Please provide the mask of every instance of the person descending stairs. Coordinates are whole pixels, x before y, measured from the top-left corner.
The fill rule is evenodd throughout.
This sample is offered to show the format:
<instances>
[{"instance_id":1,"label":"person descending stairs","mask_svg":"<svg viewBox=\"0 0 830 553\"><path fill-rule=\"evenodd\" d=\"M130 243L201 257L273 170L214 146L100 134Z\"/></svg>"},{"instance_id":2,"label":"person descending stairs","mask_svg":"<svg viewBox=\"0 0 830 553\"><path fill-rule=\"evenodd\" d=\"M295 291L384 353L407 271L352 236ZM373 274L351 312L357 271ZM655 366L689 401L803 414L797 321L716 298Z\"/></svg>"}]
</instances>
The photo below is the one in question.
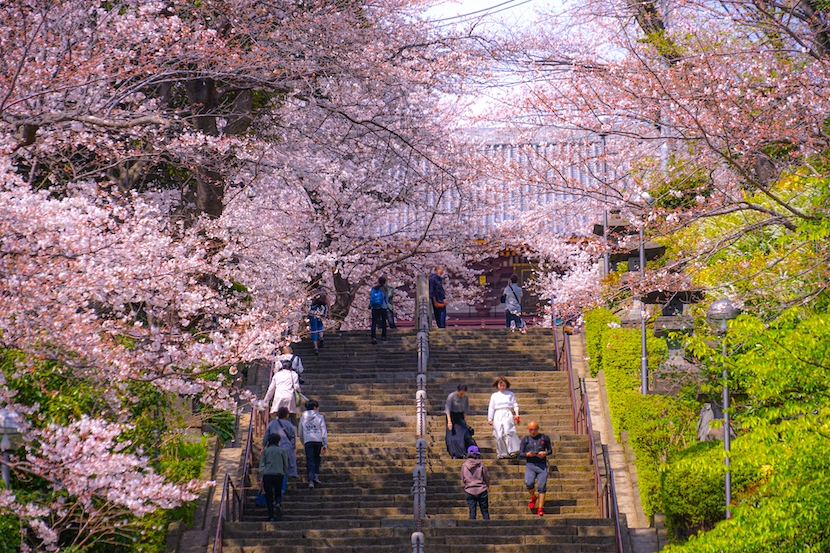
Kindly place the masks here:
<instances>
[{"instance_id":1,"label":"person descending stairs","mask_svg":"<svg viewBox=\"0 0 830 553\"><path fill-rule=\"evenodd\" d=\"M426 517L422 524L428 553L538 553L615 552L614 522L598 517L588 437L573 434L567 375L556 371L550 329L530 329L526 336L503 329L450 329L431 333L428 378L429 421ZM398 330L383 344L371 346L367 331L328 333L319 357L313 356L310 343L297 344L294 351L306 360L304 394L317 401L328 425L328 451L323 457L319 485L310 490L304 478L292 480L282 503L282 520L270 523L265 507L254 507L255 489L248 490L245 520L225 524L223 550L238 553L306 553L328 551L355 553L386 553L411 551L410 538L413 528L412 470L415 463L415 419L416 331ZM487 408L493 382L499 375L508 377L526 423L533 419L552 440L544 518L530 512L524 479L525 459L496 459L495 442L487 422ZM445 399L461 383L468 384L470 412L466 417L490 474L489 509L491 520L470 520L460 473L463 459L451 459L445 447ZM297 464L304 467L304 454L300 449ZM521 437L528 433L524 425L516 427Z\"/></svg>"}]
</instances>

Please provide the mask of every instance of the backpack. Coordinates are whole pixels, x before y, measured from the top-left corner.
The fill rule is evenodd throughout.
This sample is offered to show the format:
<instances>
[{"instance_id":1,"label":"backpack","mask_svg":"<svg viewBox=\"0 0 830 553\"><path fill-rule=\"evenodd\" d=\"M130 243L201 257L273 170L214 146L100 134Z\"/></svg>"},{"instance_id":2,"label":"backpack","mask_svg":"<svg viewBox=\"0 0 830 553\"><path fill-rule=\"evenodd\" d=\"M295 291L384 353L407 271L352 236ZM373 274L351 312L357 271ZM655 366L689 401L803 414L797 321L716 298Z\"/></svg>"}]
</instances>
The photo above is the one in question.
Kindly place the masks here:
<instances>
[{"instance_id":1,"label":"backpack","mask_svg":"<svg viewBox=\"0 0 830 553\"><path fill-rule=\"evenodd\" d=\"M289 359L281 359L280 362L282 366L283 370L284 369L290 370L293 369L293 363L296 356L297 355L291 355L293 356Z\"/></svg>"},{"instance_id":2,"label":"backpack","mask_svg":"<svg viewBox=\"0 0 830 553\"><path fill-rule=\"evenodd\" d=\"M387 307L386 299L381 288L373 287L371 291L369 304L370 308L377 309L386 309Z\"/></svg>"}]
</instances>

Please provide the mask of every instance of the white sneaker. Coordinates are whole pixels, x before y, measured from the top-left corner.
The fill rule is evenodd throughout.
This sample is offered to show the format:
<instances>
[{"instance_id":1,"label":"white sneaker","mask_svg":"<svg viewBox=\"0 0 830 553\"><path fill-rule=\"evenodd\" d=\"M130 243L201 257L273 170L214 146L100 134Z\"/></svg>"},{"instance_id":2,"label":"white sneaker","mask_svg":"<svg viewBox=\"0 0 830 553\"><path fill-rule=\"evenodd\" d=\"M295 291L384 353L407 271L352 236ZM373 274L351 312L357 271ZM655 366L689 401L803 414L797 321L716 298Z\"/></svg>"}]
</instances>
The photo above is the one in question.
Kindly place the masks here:
<instances>
[{"instance_id":1,"label":"white sneaker","mask_svg":"<svg viewBox=\"0 0 830 553\"><path fill-rule=\"evenodd\" d=\"M312 489L316 486L315 485L313 481L311 483L310 481L308 486L311 490Z\"/></svg>"}]
</instances>

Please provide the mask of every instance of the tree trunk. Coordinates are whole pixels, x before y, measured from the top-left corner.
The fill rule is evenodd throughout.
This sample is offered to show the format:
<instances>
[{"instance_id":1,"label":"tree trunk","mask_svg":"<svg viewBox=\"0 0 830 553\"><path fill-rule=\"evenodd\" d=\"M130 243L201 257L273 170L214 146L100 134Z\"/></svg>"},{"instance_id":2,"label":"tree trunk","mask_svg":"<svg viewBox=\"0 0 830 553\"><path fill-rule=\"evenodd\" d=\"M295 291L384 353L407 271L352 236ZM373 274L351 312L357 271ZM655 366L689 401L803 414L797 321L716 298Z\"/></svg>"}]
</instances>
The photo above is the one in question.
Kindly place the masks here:
<instances>
[{"instance_id":1,"label":"tree trunk","mask_svg":"<svg viewBox=\"0 0 830 553\"><path fill-rule=\"evenodd\" d=\"M344 321L348 314L355 298L356 290L347 278L343 277L339 271L335 270L333 274L333 280L335 291L335 301L330 310L330 317L338 327Z\"/></svg>"}]
</instances>

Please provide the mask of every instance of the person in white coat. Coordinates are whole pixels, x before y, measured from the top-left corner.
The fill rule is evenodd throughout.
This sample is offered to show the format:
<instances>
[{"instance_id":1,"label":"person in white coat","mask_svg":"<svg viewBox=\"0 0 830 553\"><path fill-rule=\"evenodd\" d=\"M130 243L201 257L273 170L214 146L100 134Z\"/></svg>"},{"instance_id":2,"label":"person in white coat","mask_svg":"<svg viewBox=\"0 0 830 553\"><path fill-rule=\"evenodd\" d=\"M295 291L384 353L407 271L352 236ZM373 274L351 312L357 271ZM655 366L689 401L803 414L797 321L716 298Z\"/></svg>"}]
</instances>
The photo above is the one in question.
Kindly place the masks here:
<instances>
[{"instance_id":1,"label":"person in white coat","mask_svg":"<svg viewBox=\"0 0 830 553\"><path fill-rule=\"evenodd\" d=\"M493 433L496 443L497 457L500 459L517 457L520 447L520 440L515 426L520 420L518 403L513 392L509 390L510 384L506 378L500 376L492 385L499 390L491 395L488 411L488 422L493 428Z\"/></svg>"},{"instance_id":2,"label":"person in white coat","mask_svg":"<svg viewBox=\"0 0 830 553\"><path fill-rule=\"evenodd\" d=\"M298 373L285 365L278 360L275 364L275 370L263 401L270 402L270 412L276 419L276 414L282 406L288 410L294 423L298 411L294 394L294 390L301 391Z\"/></svg>"}]
</instances>

